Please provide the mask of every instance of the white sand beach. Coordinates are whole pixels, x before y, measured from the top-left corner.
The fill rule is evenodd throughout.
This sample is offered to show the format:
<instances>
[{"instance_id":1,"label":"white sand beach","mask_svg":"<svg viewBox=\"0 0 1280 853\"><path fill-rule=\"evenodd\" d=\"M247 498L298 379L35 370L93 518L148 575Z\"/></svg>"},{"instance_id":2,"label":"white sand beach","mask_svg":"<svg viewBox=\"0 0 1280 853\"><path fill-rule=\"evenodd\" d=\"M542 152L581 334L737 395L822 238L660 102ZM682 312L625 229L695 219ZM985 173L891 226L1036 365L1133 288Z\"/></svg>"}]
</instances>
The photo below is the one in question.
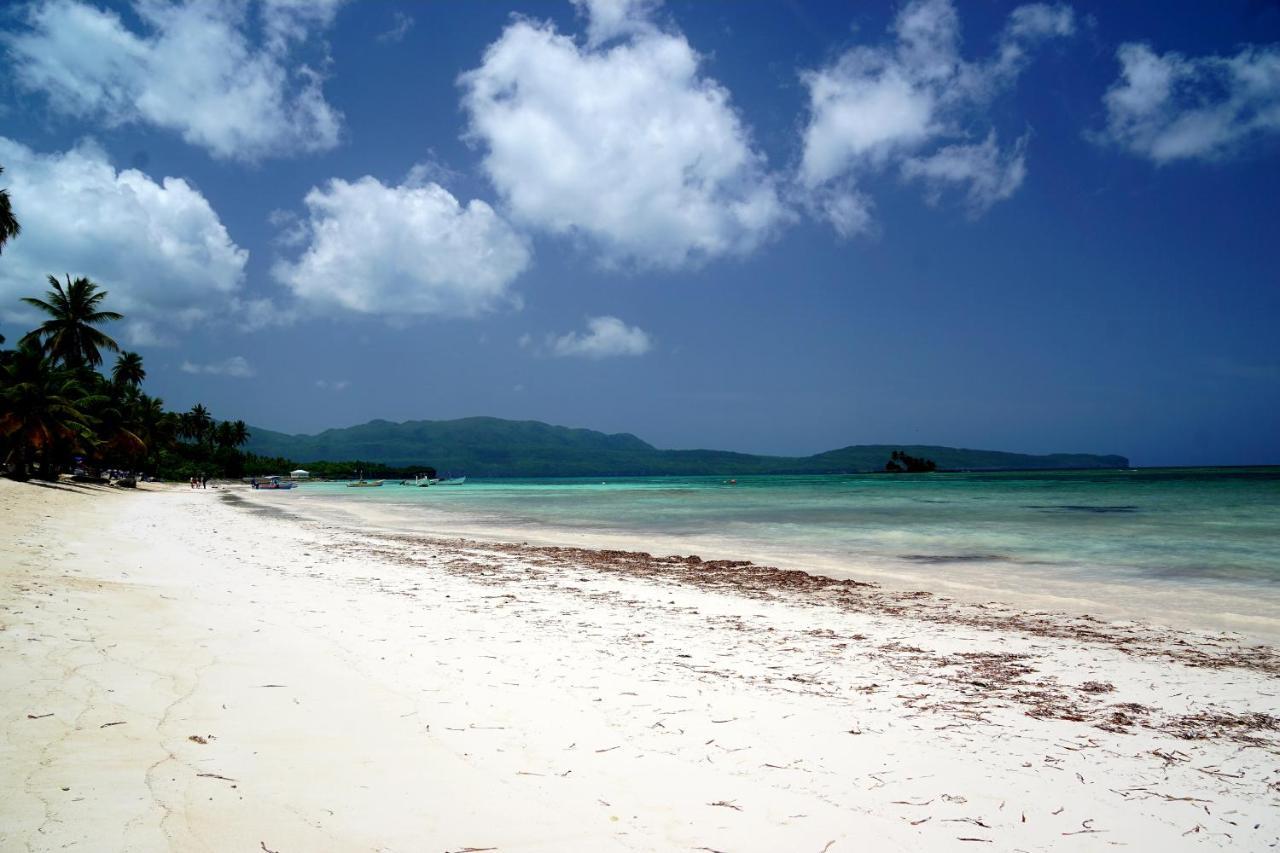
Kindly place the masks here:
<instances>
[{"instance_id":1,"label":"white sand beach","mask_svg":"<svg viewBox=\"0 0 1280 853\"><path fill-rule=\"evenodd\" d=\"M1184 631L975 603L774 569L674 556L658 541L644 554L415 537L301 519L282 511L280 496L235 487L210 489L20 485L0 479L0 850L356 851L681 850L737 851L998 850L1264 850L1280 845L1280 657L1248 636Z\"/></svg>"}]
</instances>

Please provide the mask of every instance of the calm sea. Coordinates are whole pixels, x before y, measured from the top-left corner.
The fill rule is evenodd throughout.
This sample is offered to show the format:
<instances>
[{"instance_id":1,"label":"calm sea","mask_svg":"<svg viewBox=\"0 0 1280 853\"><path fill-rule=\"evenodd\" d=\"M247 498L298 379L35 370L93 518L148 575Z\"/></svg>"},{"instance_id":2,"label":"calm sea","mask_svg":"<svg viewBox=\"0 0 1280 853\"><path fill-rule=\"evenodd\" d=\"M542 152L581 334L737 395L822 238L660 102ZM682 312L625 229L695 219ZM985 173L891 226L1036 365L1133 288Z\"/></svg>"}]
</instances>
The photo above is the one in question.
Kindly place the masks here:
<instances>
[{"instance_id":1,"label":"calm sea","mask_svg":"<svg viewBox=\"0 0 1280 853\"><path fill-rule=\"evenodd\" d=\"M706 557L744 557L792 567L873 572L910 579L931 579L988 589L1020 584L1028 592L1041 583L1119 584L1186 597L1195 589L1227 593L1249 606L1206 601L1205 605L1280 619L1280 467L1079 472L942 473L926 475L784 476L739 477L736 483L713 477L668 477L579 480L471 480L458 487L413 488L390 482L380 489L350 489L341 484L313 484L279 496L303 508L341 507L365 521L428 533L575 544L635 547L659 553L694 552Z\"/></svg>"}]
</instances>

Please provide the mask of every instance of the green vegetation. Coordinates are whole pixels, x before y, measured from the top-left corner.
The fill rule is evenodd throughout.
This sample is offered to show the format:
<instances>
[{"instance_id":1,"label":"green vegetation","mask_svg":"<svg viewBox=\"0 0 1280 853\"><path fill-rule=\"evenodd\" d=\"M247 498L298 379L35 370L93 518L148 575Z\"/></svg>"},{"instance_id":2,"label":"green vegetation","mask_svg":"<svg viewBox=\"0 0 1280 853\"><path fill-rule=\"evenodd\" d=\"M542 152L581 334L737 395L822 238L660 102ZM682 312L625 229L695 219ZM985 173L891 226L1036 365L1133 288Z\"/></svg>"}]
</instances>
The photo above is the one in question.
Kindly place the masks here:
<instances>
[{"instance_id":1,"label":"green vegetation","mask_svg":"<svg viewBox=\"0 0 1280 853\"><path fill-rule=\"evenodd\" d=\"M297 460L374 459L407 471L419 460L430 459L437 469L479 476L521 476L732 475L777 473L808 474L881 471L893 451L930 459L943 470L1106 468L1128 467L1125 457L1078 454L1033 455L931 446L856 445L808 457L776 457L707 450L660 450L631 434L610 435L590 430L565 428L538 422L478 417L447 421L412 421L396 424L381 419L349 428L327 430L316 435L290 435L254 427L246 448L254 453ZM315 471L315 462L303 461L302 467Z\"/></svg>"},{"instance_id":2,"label":"green vegetation","mask_svg":"<svg viewBox=\"0 0 1280 853\"><path fill-rule=\"evenodd\" d=\"M937 465L933 460L912 456L900 450L895 450L892 454L890 460L884 465L884 471L888 473L929 473L937 470Z\"/></svg>"},{"instance_id":3,"label":"green vegetation","mask_svg":"<svg viewBox=\"0 0 1280 853\"><path fill-rule=\"evenodd\" d=\"M66 278L65 284L49 275L50 290L43 296L21 300L47 318L20 340L16 350L0 350L0 469L15 479L56 479L60 473L81 470L93 477L107 470L144 473L165 478L197 476L239 476L254 460L237 449L249 439L244 422L216 422L202 404L183 415L165 411L163 401L141 392L146 373L139 354L120 351L108 377L99 371L106 352L119 352L119 345L99 327L122 319L122 315L104 307L108 294L87 277ZM0 189L0 247L21 233L6 192Z\"/></svg>"}]
</instances>

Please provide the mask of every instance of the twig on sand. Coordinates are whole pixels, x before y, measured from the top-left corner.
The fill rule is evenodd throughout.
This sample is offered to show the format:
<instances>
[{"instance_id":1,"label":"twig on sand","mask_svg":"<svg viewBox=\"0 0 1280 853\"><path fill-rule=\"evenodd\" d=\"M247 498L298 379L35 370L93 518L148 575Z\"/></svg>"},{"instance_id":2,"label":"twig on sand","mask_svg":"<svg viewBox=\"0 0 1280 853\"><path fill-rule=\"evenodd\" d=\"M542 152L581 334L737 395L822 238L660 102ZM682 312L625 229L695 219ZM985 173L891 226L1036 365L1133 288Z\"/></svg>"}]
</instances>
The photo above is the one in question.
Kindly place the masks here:
<instances>
[{"instance_id":1,"label":"twig on sand","mask_svg":"<svg viewBox=\"0 0 1280 853\"><path fill-rule=\"evenodd\" d=\"M261 849L267 853L277 853L279 852L271 849L272 848L267 848L264 841L260 841Z\"/></svg>"},{"instance_id":2,"label":"twig on sand","mask_svg":"<svg viewBox=\"0 0 1280 853\"><path fill-rule=\"evenodd\" d=\"M37 715L27 714L27 719L34 720L41 719L53 716L53 712L49 712L49 713Z\"/></svg>"},{"instance_id":3,"label":"twig on sand","mask_svg":"<svg viewBox=\"0 0 1280 853\"><path fill-rule=\"evenodd\" d=\"M499 849L496 847L464 847L454 851L448 851L448 853L483 853L483 851L495 851Z\"/></svg>"},{"instance_id":4,"label":"twig on sand","mask_svg":"<svg viewBox=\"0 0 1280 853\"><path fill-rule=\"evenodd\" d=\"M212 778L230 782L237 782L238 780L220 775L215 773L202 772L195 774L200 777Z\"/></svg>"},{"instance_id":5,"label":"twig on sand","mask_svg":"<svg viewBox=\"0 0 1280 853\"><path fill-rule=\"evenodd\" d=\"M738 811L742 811L742 808L733 802L723 800L707 804L710 806L731 808Z\"/></svg>"}]
</instances>

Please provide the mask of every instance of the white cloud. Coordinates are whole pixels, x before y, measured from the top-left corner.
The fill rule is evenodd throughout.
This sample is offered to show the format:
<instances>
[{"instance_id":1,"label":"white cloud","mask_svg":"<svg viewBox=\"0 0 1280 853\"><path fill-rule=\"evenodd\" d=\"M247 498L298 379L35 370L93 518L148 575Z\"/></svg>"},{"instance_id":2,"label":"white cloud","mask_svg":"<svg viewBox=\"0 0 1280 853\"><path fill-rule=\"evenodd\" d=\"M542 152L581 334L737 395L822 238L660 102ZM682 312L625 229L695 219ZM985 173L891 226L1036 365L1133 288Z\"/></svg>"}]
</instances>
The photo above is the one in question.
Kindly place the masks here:
<instances>
[{"instance_id":1,"label":"white cloud","mask_svg":"<svg viewBox=\"0 0 1280 853\"><path fill-rule=\"evenodd\" d=\"M617 356L640 356L651 350L651 341L649 335L637 326L628 326L621 320L611 315L587 318L587 331L583 333L572 332L561 336L548 337L548 348L554 356L577 356L595 359Z\"/></svg>"},{"instance_id":2,"label":"white cloud","mask_svg":"<svg viewBox=\"0 0 1280 853\"><path fill-rule=\"evenodd\" d=\"M336 392L340 392L349 387L350 383L348 380L330 380L320 379L315 381L315 385L318 389L325 390L330 390Z\"/></svg>"},{"instance_id":3,"label":"white cloud","mask_svg":"<svg viewBox=\"0 0 1280 853\"><path fill-rule=\"evenodd\" d=\"M1212 159L1230 155L1252 140L1280 133L1280 45L1243 48L1233 56L1186 57L1174 52L1158 55L1146 44L1130 43L1119 46L1116 54L1121 66L1120 78L1103 95L1109 122L1097 139L1124 147L1159 164L1190 158Z\"/></svg>"},{"instance_id":4,"label":"white cloud","mask_svg":"<svg viewBox=\"0 0 1280 853\"><path fill-rule=\"evenodd\" d=\"M976 212L1013 193L1025 173L1025 137L1004 153L998 150L994 134L988 130L983 143L967 144L973 124L990 124L981 113L992 98L1012 84L1027 63L1031 49L1046 39L1071 35L1075 28L1074 14L1068 6L1037 3L1017 7L1009 16L992 58L978 63L961 58L959 18L950 0L914 0L902 8L893 25L890 45L852 48L826 67L801 74L811 98L797 183L811 210L846 236L872 227L872 201L859 187L859 179L895 166L907 177L928 179L933 198L943 183L968 183L969 208Z\"/></svg>"},{"instance_id":5,"label":"white cloud","mask_svg":"<svg viewBox=\"0 0 1280 853\"><path fill-rule=\"evenodd\" d=\"M747 253L761 244L790 216L725 87L699 73L700 57L679 32L663 32L644 16L651 3L590 1L578 4L589 16L587 46L581 46L549 24L516 19L486 51L481 66L460 76L469 139L483 147L483 168L516 222L542 231L581 238L598 250L604 262L673 268L721 256Z\"/></svg>"},{"instance_id":6,"label":"white cloud","mask_svg":"<svg viewBox=\"0 0 1280 853\"><path fill-rule=\"evenodd\" d=\"M23 226L22 235L7 245L0 269L0 302L6 310L20 296L43 294L46 275L88 276L109 292L110 306L128 316L124 337L133 344L163 343L173 334L225 310L240 288L249 254L234 243L208 201L184 180L168 176L158 183L138 170L116 171L100 148L89 140L64 153L40 154L15 141L0 137L0 155L14 208Z\"/></svg>"},{"instance_id":7,"label":"white cloud","mask_svg":"<svg viewBox=\"0 0 1280 853\"><path fill-rule=\"evenodd\" d=\"M937 203L943 188L949 184L967 184L966 203L972 217L980 215L997 202L1011 197L1021 185L1025 177L1025 150L1030 134L1020 137L1009 151L1002 151L997 144L995 132L991 131L983 143L968 145L959 144L947 146L926 157L908 159L901 165L904 178L924 181L928 188L928 197L931 203Z\"/></svg>"},{"instance_id":8,"label":"white cloud","mask_svg":"<svg viewBox=\"0 0 1280 853\"><path fill-rule=\"evenodd\" d=\"M393 23L391 27L377 36L377 40L382 43L400 43L415 24L415 19L410 15L401 11L394 11L393 16Z\"/></svg>"},{"instance_id":9,"label":"white cloud","mask_svg":"<svg viewBox=\"0 0 1280 853\"><path fill-rule=\"evenodd\" d=\"M416 315L471 316L517 301L507 288L530 264L530 252L525 242L489 205L475 199L464 206L448 191L434 183L387 186L369 176L350 182L335 178L322 188L313 188L304 199L310 215L299 224L305 233L305 248L296 260L281 260L274 266L273 275L300 299L318 309L332 307L362 313L401 317Z\"/></svg>"},{"instance_id":10,"label":"white cloud","mask_svg":"<svg viewBox=\"0 0 1280 853\"><path fill-rule=\"evenodd\" d=\"M572 0L580 15L586 16L588 43L589 47L596 47L613 39L636 34L650 34L656 29L650 18L653 11L661 5L661 0Z\"/></svg>"},{"instance_id":11,"label":"white cloud","mask_svg":"<svg viewBox=\"0 0 1280 853\"><path fill-rule=\"evenodd\" d=\"M195 364L185 360L180 367L183 372L191 374L199 374L222 375L235 378L250 378L256 375L256 371L244 357L236 355L222 361L205 364Z\"/></svg>"},{"instance_id":12,"label":"white cloud","mask_svg":"<svg viewBox=\"0 0 1280 853\"><path fill-rule=\"evenodd\" d=\"M297 310L292 307L282 307L269 297L233 298L231 305L231 315L238 323L243 331L257 331L271 327L292 325L298 318Z\"/></svg>"},{"instance_id":13,"label":"white cloud","mask_svg":"<svg viewBox=\"0 0 1280 853\"><path fill-rule=\"evenodd\" d=\"M72 0L52 0L31 5L25 17L26 29L3 36L16 82L25 90L45 93L53 111L79 119L98 119L111 126L139 121L180 133L185 140L221 158L253 160L268 156L333 148L338 142L342 117L323 97L320 73L299 58L296 48L312 32L328 25L342 0L264 0L251 7L229 0L192 0L178 5L138 0L133 7L145 30L140 34L128 28L117 13ZM261 31L261 44L252 44L249 32Z\"/></svg>"}]
</instances>

